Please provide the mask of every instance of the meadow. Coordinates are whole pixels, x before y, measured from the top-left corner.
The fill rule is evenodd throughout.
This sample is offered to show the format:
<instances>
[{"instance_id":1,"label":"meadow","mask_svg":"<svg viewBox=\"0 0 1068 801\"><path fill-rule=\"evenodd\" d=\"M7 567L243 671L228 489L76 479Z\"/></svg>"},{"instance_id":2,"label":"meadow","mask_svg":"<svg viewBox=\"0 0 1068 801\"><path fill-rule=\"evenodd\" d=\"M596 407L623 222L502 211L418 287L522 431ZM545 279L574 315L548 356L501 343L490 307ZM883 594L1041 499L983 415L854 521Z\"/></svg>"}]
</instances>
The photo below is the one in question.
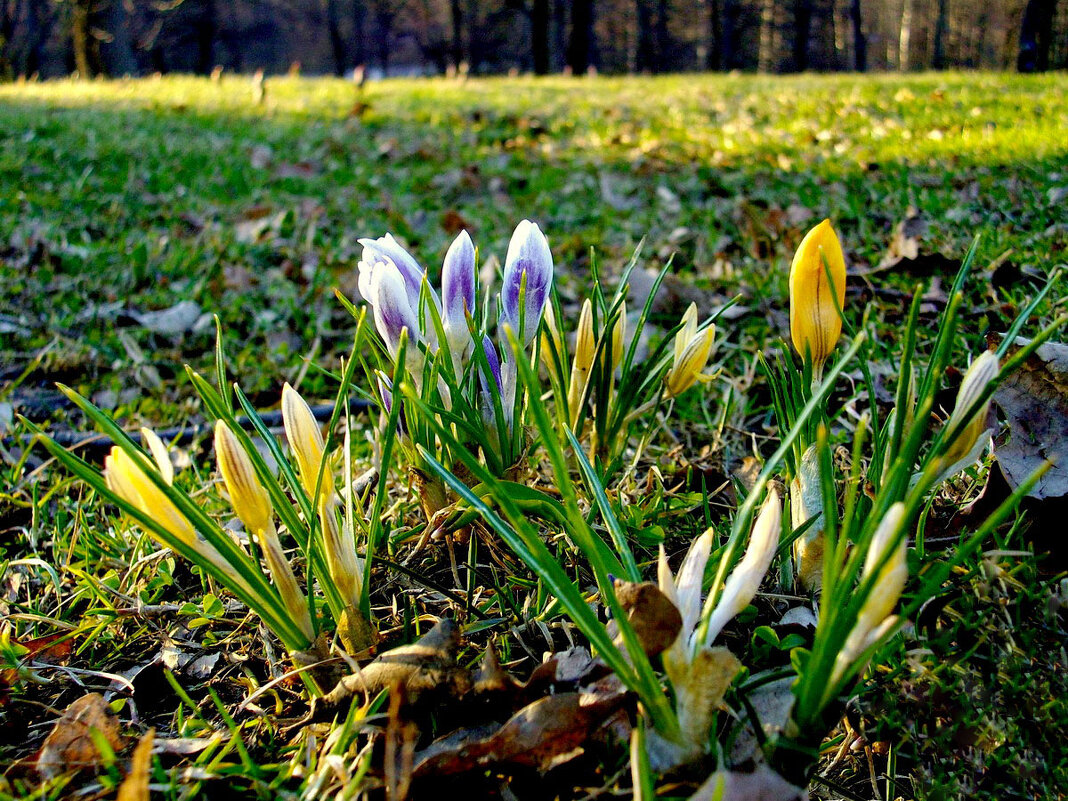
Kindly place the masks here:
<instances>
[{"instance_id":1,"label":"meadow","mask_svg":"<svg viewBox=\"0 0 1068 801\"><path fill-rule=\"evenodd\" d=\"M98 466L109 441L61 382L132 431L146 425L167 432L180 486L221 521L233 518L215 488L210 412L185 370L230 376L273 430L286 381L329 418L337 398L350 400L344 458L356 475L378 466L384 434L375 406L383 396L353 363L390 368L374 337L355 340L358 322L337 294L357 300L361 239L394 234L437 281L448 244L465 229L477 245L483 287L496 279L518 221L535 220L551 245L560 326L572 332L598 275L611 290L634 258L628 310L647 309L646 349L670 338L691 302L702 320L716 313L715 377L657 408L638 453L630 441L618 483L600 462L575 461L575 520L634 559L636 575L655 580L658 546L676 559L708 527L723 548L754 478L786 434L772 380L757 357L789 349L790 262L807 230L830 219L849 267L843 309L847 330L868 332L865 360L848 364L823 398L831 408L828 460L849 477L856 420L867 405L889 408L902 393L900 349L911 329L923 358L938 350L940 323L954 306L956 274L974 242L970 276L959 298L960 335L936 401L948 413L965 367L1053 280L1021 331L1031 337L1065 313L1065 281L1054 273L1068 246L1068 83L1064 75L935 74L865 76L438 79L357 83L333 79L268 77L261 88L243 76L0 85L0 758L0 797L104 796L139 771L159 797L311 798L399 789L386 753L404 715L374 696L337 717L309 721L308 688L289 675L279 640L213 576L160 546L29 437L33 423ZM1062 499L1054 492L994 528L949 574L898 635L885 642L815 740L808 791L819 798L1055 798L1068 781L1065 632L1068 610L1063 545L1053 531ZM375 475L368 537L380 537L365 601L383 650L417 641L445 613L456 616L464 636L450 663L474 670L491 641L514 683L523 683L544 657L590 641L551 581L487 521L438 537L415 473L390 464ZM494 763L443 781L496 797L595 797L652 781L659 797L688 797L708 774L633 770L618 715L590 731L584 754L561 765ZM987 454L931 494L912 544L903 603L978 530L1003 491ZM780 676L812 634L780 623L784 603L799 603L784 545L763 589L725 634L756 675ZM42 772L36 761L58 717L86 692L101 692L121 729L77 770ZM600 606L595 560L563 523L538 530L586 602ZM530 484L567 503L567 482L531 416L529 449L519 454ZM416 712L419 748L474 713L461 705L428 723ZM130 756L150 726L157 734L152 758ZM726 697L735 717L753 713L745 698Z\"/></svg>"}]
</instances>

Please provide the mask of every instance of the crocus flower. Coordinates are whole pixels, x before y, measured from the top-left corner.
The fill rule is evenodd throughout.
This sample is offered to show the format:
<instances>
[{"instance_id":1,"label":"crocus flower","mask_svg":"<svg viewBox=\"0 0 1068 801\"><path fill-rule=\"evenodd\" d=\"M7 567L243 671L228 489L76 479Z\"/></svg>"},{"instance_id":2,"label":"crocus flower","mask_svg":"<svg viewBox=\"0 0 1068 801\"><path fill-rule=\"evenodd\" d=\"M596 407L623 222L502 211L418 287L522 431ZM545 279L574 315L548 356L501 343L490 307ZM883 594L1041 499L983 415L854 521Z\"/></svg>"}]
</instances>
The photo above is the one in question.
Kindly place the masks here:
<instances>
[{"instance_id":1,"label":"crocus flower","mask_svg":"<svg viewBox=\"0 0 1068 801\"><path fill-rule=\"evenodd\" d=\"M577 420L581 402L587 386L589 375L594 363L597 343L593 324L592 301L587 297L582 306L577 331L568 392L569 417L573 426Z\"/></svg>"},{"instance_id":2,"label":"crocus flower","mask_svg":"<svg viewBox=\"0 0 1068 801\"><path fill-rule=\"evenodd\" d=\"M287 382L283 388L281 409L286 436L297 463L300 480L309 496L314 498L321 467L324 457L324 441L318 424L307 403L299 393ZM319 491L320 497L332 497L335 491L332 471L327 466L321 469L322 476Z\"/></svg>"},{"instance_id":3,"label":"crocus flower","mask_svg":"<svg viewBox=\"0 0 1068 801\"><path fill-rule=\"evenodd\" d=\"M462 231L456 238L446 253L442 270L442 292L443 298L442 321L445 337L453 358L454 370L459 379L464 364L471 353L473 344L466 316L475 312L476 294L475 250L467 231Z\"/></svg>"},{"instance_id":4,"label":"crocus flower","mask_svg":"<svg viewBox=\"0 0 1068 801\"><path fill-rule=\"evenodd\" d=\"M939 463L943 476L952 474L978 458L978 454L972 455L979 444L980 436L987 428L987 416L989 408L989 399L968 418L971 409L987 387L996 377L1000 369L996 353L985 350L972 364L963 377L953 410L944 430L953 437Z\"/></svg>"},{"instance_id":5,"label":"crocus flower","mask_svg":"<svg viewBox=\"0 0 1068 801\"><path fill-rule=\"evenodd\" d=\"M665 768L689 760L706 749L711 724L726 692L742 664L727 648L710 646L725 623L748 605L768 568L778 542L781 508L777 492L771 488L752 532L746 554L726 582L720 601L712 612L704 641L698 641L697 630L702 613L702 586L705 568L713 546L713 530L708 530L691 544L677 577L673 577L662 546L658 566L658 586L677 607L682 618L682 626L678 637L662 658L676 698L676 712L685 741L666 748L663 755Z\"/></svg>"},{"instance_id":6,"label":"crocus flower","mask_svg":"<svg viewBox=\"0 0 1068 801\"><path fill-rule=\"evenodd\" d=\"M307 601L300 589L292 569L284 554L273 519L273 508L268 494L259 480L252 462L232 431L224 421L220 420L216 423L214 441L217 462L234 511L249 533L256 537L260 544L275 584L287 609L309 642L315 637Z\"/></svg>"},{"instance_id":7,"label":"crocus flower","mask_svg":"<svg viewBox=\"0 0 1068 801\"><path fill-rule=\"evenodd\" d=\"M691 303L682 318L682 326L675 336L673 362L664 378L666 395L670 398L677 397L699 381L708 381L712 377L702 373L712 353L716 326L710 324L698 332L697 311L696 304Z\"/></svg>"},{"instance_id":8,"label":"crocus flower","mask_svg":"<svg viewBox=\"0 0 1068 801\"><path fill-rule=\"evenodd\" d=\"M385 261L378 265L367 286L367 299L371 303L376 327L394 361L398 356L402 333L407 329L408 337L405 354L406 367L418 385L422 373L423 355L418 346L423 337L418 321L417 306L412 305L400 272L393 262Z\"/></svg>"},{"instance_id":9,"label":"crocus flower","mask_svg":"<svg viewBox=\"0 0 1068 801\"><path fill-rule=\"evenodd\" d=\"M331 578L343 596L354 604L358 603L362 584L361 569L356 554L352 532L340 530L335 510L337 499L334 477L329 465L323 467L318 497L315 493L325 450L322 434L309 406L296 390L286 383L283 389L282 404L283 422L289 444L297 463L300 480L307 494L317 502L327 565Z\"/></svg>"},{"instance_id":10,"label":"crocus flower","mask_svg":"<svg viewBox=\"0 0 1068 801\"><path fill-rule=\"evenodd\" d=\"M526 347L536 336L553 281L553 260L548 244L538 225L528 220L522 220L516 228L510 241L503 272L502 307L501 322L509 324L517 337L522 336L521 346ZM521 308L520 302L521 289L523 295Z\"/></svg>"},{"instance_id":11,"label":"crocus flower","mask_svg":"<svg viewBox=\"0 0 1068 801\"><path fill-rule=\"evenodd\" d=\"M624 301L619 308L619 315L613 327L611 335L611 363L613 371L619 367L623 359L624 354L627 328L627 322L626 318L627 312L626 304Z\"/></svg>"},{"instance_id":12,"label":"crocus flower","mask_svg":"<svg viewBox=\"0 0 1068 801\"><path fill-rule=\"evenodd\" d=\"M859 655L879 639L897 620L891 614L901 595L908 577L907 560L907 544L904 536L895 544L904 520L905 508L904 503L898 502L890 507L879 524L871 540L862 571L861 582L869 580L883 560L889 556L886 562L879 571L874 584L858 615L853 627L836 659L831 684L835 684L855 661Z\"/></svg>"},{"instance_id":13,"label":"crocus flower","mask_svg":"<svg viewBox=\"0 0 1068 801\"><path fill-rule=\"evenodd\" d=\"M845 299L846 269L841 246L829 220L824 220L804 237L793 259L789 278L791 333L793 344L800 355L810 357L817 374L836 345L841 333L841 320L839 309L843 307Z\"/></svg>"},{"instance_id":14,"label":"crocus flower","mask_svg":"<svg viewBox=\"0 0 1068 801\"><path fill-rule=\"evenodd\" d=\"M708 621L705 637L705 644L711 643L727 623L747 606L756 594L778 546L781 520L781 504L777 491L771 487L751 532L749 544L745 554L725 583L722 594Z\"/></svg>"},{"instance_id":15,"label":"crocus flower","mask_svg":"<svg viewBox=\"0 0 1068 801\"><path fill-rule=\"evenodd\" d=\"M362 239L358 241L364 246L362 258L358 265L359 275L358 287L362 296L367 300L372 299L369 290L374 276L381 264L388 263L394 265L402 278L411 308L418 310L422 285L426 277L426 272L418 263L395 239L390 233L377 239ZM436 296L430 288L431 297L436 300Z\"/></svg>"},{"instance_id":16,"label":"crocus flower","mask_svg":"<svg viewBox=\"0 0 1068 801\"><path fill-rule=\"evenodd\" d=\"M105 460L105 475L109 488L122 499L161 525L170 534L187 546L198 551L206 551L210 546L199 540L195 530L189 521L159 487L148 476L141 465L125 451L114 445ZM158 539L153 531L149 534Z\"/></svg>"}]
</instances>

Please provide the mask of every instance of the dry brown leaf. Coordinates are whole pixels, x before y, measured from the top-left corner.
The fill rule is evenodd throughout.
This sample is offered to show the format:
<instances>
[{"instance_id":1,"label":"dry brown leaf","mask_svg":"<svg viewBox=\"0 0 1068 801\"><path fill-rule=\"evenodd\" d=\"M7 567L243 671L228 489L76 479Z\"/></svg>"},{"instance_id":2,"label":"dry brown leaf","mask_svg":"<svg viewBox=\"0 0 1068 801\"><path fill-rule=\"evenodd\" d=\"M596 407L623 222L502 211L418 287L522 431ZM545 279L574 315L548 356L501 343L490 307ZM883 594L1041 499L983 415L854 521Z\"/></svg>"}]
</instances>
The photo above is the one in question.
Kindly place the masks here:
<instances>
[{"instance_id":1,"label":"dry brown leaf","mask_svg":"<svg viewBox=\"0 0 1068 801\"><path fill-rule=\"evenodd\" d=\"M652 582L637 583L616 579L614 589L620 604L627 613L627 619L633 629L647 656L651 657L661 653L671 646L677 637L682 627L682 616L673 602Z\"/></svg>"},{"instance_id":2,"label":"dry brown leaf","mask_svg":"<svg viewBox=\"0 0 1068 801\"><path fill-rule=\"evenodd\" d=\"M425 693L445 693L458 698L471 688L470 672L456 664L456 656L460 643L459 625L453 620L444 618L416 643L389 650L355 673L343 678L334 689L321 699L321 705L328 709L335 707L356 694L372 696L384 689L399 686L405 689L409 698L414 699Z\"/></svg>"},{"instance_id":3,"label":"dry brown leaf","mask_svg":"<svg viewBox=\"0 0 1068 801\"><path fill-rule=\"evenodd\" d=\"M753 773L746 773L724 770L719 770L712 774L691 798L691 801L804 801L809 798L807 790L791 784L765 765L760 765Z\"/></svg>"},{"instance_id":4,"label":"dry brown leaf","mask_svg":"<svg viewBox=\"0 0 1068 801\"><path fill-rule=\"evenodd\" d=\"M1048 342L1039 347L1024 363L1003 382L994 395L994 400L1007 417L1008 436L997 443L995 450L997 460L1011 488L1015 489L1049 459L1055 464L1039 481L1028 495L1037 499L1059 498L1068 495L1068 345Z\"/></svg>"},{"instance_id":5,"label":"dry brown leaf","mask_svg":"<svg viewBox=\"0 0 1068 801\"><path fill-rule=\"evenodd\" d=\"M454 734L446 740L436 742L416 755L413 776L418 777L452 775L503 763L531 766L545 771L581 753L584 744L613 712L621 706L626 696L626 692L617 682L613 689L595 693L569 692L540 699L523 708L491 735L486 736L484 728Z\"/></svg>"},{"instance_id":6,"label":"dry brown leaf","mask_svg":"<svg viewBox=\"0 0 1068 801\"><path fill-rule=\"evenodd\" d=\"M118 790L116 801L147 801L150 797L149 788L155 728L148 730L137 745L132 756L130 770Z\"/></svg>"},{"instance_id":7,"label":"dry brown leaf","mask_svg":"<svg viewBox=\"0 0 1068 801\"><path fill-rule=\"evenodd\" d=\"M94 728L116 752L122 749L123 743L119 722L100 693L91 693L72 702L47 737L38 755L37 770L47 778L53 778L68 772L97 766L101 756L90 733Z\"/></svg>"}]
</instances>

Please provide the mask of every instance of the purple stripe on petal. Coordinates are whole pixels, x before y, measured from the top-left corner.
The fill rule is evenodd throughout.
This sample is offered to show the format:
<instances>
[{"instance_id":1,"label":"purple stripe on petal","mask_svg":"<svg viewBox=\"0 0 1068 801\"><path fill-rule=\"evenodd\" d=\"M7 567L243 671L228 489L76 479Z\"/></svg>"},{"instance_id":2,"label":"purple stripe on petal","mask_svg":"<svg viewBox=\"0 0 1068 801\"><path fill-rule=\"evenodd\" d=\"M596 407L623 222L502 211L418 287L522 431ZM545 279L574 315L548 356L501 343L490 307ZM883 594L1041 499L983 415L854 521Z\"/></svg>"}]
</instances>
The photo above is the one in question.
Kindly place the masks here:
<instances>
[{"instance_id":1,"label":"purple stripe on petal","mask_svg":"<svg viewBox=\"0 0 1068 801\"><path fill-rule=\"evenodd\" d=\"M475 250L470 237L466 231L462 231L456 238L445 256L442 272L443 316L454 326L466 328L465 310L474 313L476 300L475 271Z\"/></svg>"},{"instance_id":2,"label":"purple stripe on petal","mask_svg":"<svg viewBox=\"0 0 1068 801\"><path fill-rule=\"evenodd\" d=\"M536 335L553 280L553 260L547 241L537 225L527 220L522 220L516 228L510 242L504 269L504 285L502 289L502 319L517 332L523 330L523 346L528 345ZM519 296L524 277L526 282L524 308L519 308Z\"/></svg>"}]
</instances>

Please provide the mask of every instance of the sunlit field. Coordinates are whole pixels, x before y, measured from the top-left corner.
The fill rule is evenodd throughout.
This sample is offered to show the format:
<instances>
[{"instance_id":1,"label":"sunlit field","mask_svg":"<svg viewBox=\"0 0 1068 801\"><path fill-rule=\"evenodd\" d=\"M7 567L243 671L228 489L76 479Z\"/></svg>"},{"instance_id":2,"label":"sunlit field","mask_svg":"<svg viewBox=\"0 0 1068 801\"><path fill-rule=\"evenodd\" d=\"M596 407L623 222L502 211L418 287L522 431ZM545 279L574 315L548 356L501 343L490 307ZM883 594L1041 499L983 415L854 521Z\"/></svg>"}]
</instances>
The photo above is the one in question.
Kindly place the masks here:
<instances>
[{"instance_id":1,"label":"sunlit field","mask_svg":"<svg viewBox=\"0 0 1068 801\"><path fill-rule=\"evenodd\" d=\"M908 442L897 421L928 413L931 434L951 425L964 374L986 347L1011 360L1006 332L1064 342L1068 218L1068 75L915 74L383 80L224 77L0 84L0 798L99 797L140 775L160 797L347 798L453 791L494 798L690 797L718 767L748 770L764 761L818 799L1056 798L1068 780L1065 568L1061 477L983 527L1021 479L995 460L1020 417L994 395L995 444L936 480L963 452L932 438L894 473ZM552 250L553 321L528 341L515 418L494 417L491 364L478 345L426 379L393 366L397 350L358 291L363 239L396 236L440 291L445 251L465 229L477 247L479 296L472 324L510 361L494 294L507 285L509 241L521 219L536 222ZM270 545L253 537L216 465L218 418L260 436L255 464L283 479L271 501L321 644L305 648L218 574L167 548L125 507L92 479L116 436L107 419L135 436L143 425L161 432L177 474L172 486L254 565L271 563ZM634 640L603 634L606 616L633 608L605 599L606 576L657 582L660 545L673 571L706 528L711 551L702 591L716 593L780 495L784 501L764 571L717 641L738 659L692 752L673 763L658 748L683 687L666 654L637 655ZM869 575L834 572L871 542L890 475L910 505L895 608L901 619L833 696L816 705L805 670L821 657L823 601ZM476 686L484 652L494 648L511 688L491 702L446 693L431 711L359 690L344 710L324 713L322 674L292 674L297 652L332 659L332 682L373 656L416 641L448 616L460 637L437 656ZM427 754L435 737L498 731L512 713L580 687L563 681L538 695L526 682L541 661L590 644L600 670L623 686L602 721L532 718L573 738L580 757L517 757L495 740L475 768ZM828 218L844 253L842 339L815 368L792 353L790 268L803 236ZM840 564L827 556L822 591L807 585L797 552L803 443L822 459L814 492L842 536ZM346 632L326 582L332 559L303 545L339 522L359 554L361 613L372 634ZM302 454L284 449L282 387L288 381L307 401L327 436L324 474L309 484ZM49 736L65 709L95 691L114 726L77 757ZM791 732L785 711L764 738L745 726L760 686L800 676L788 697L809 728ZM716 315L713 353L689 376L672 357L691 303L701 322ZM1066 376L1052 372L1040 400L1052 423L1033 437L1043 458L1063 451ZM594 299L587 352L601 388L568 393L583 352L582 308ZM32 439L37 426L86 460L84 475ZM338 519L308 501L336 476ZM614 356L613 325L622 318L630 356ZM833 279L829 240L810 259ZM800 742L801 768L783 756L783 740ZM416 768L394 755L403 729ZM154 727L154 755L130 756ZM439 341L424 307L423 349ZM44 752L79 770L43 769ZM420 436L440 447L428 460Z\"/></svg>"}]
</instances>

